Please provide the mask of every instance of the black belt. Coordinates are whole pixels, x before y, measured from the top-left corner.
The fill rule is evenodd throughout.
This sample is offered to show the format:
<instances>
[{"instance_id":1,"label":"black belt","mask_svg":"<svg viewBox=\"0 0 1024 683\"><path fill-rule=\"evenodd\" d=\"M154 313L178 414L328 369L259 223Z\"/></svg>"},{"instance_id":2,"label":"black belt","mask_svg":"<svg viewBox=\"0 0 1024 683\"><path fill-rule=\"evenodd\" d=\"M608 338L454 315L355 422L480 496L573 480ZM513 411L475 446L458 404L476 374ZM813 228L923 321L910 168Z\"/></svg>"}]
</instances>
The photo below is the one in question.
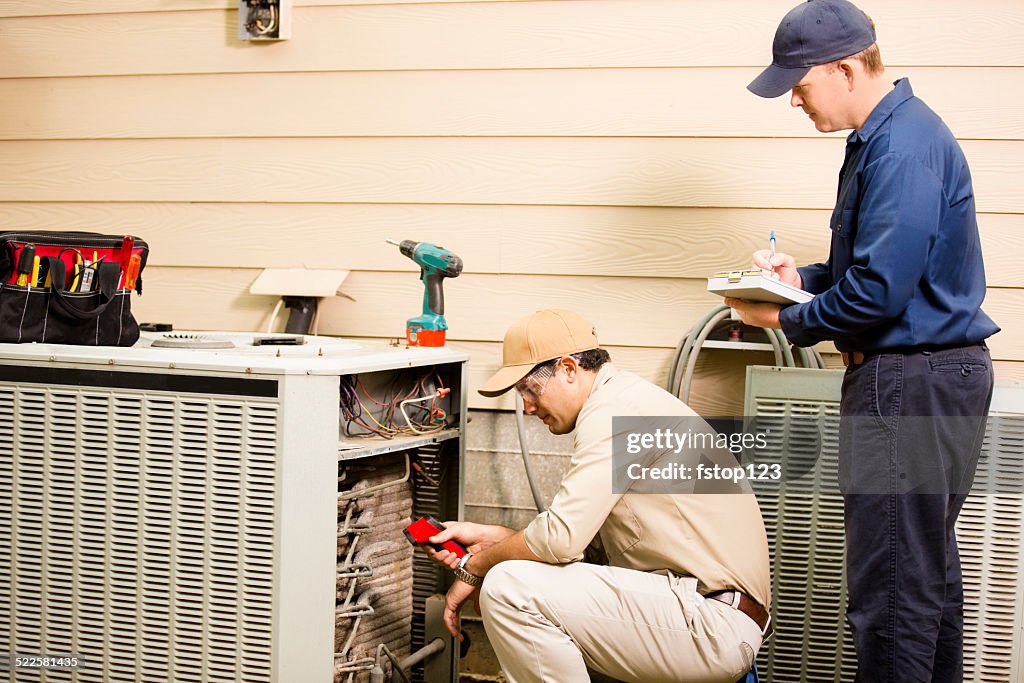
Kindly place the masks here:
<instances>
[{"instance_id":1,"label":"black belt","mask_svg":"<svg viewBox=\"0 0 1024 683\"><path fill-rule=\"evenodd\" d=\"M761 629L762 638L768 638L773 632L770 615L766 609L756 601L740 591L729 590L710 593L703 597L722 602L745 614Z\"/></svg>"}]
</instances>

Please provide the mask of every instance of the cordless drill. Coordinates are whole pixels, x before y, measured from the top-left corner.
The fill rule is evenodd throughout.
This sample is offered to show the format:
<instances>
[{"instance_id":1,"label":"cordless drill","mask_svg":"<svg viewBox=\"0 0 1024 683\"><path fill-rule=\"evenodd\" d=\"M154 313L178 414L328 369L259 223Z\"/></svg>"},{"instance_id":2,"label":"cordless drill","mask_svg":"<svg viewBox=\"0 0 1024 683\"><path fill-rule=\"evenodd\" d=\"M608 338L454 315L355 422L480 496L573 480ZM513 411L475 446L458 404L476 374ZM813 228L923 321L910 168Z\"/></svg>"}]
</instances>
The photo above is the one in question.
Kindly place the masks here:
<instances>
[{"instance_id":1,"label":"cordless drill","mask_svg":"<svg viewBox=\"0 0 1024 683\"><path fill-rule=\"evenodd\" d=\"M437 347L444 346L447 326L444 316L444 303L442 282L445 277L455 278L461 273L463 266L461 259L443 247L423 242L404 240L401 243L386 239L388 243L399 247L401 253L415 262L421 269L421 279L425 287L422 314L409 319L407 323L406 337L408 346L418 346Z\"/></svg>"}]
</instances>

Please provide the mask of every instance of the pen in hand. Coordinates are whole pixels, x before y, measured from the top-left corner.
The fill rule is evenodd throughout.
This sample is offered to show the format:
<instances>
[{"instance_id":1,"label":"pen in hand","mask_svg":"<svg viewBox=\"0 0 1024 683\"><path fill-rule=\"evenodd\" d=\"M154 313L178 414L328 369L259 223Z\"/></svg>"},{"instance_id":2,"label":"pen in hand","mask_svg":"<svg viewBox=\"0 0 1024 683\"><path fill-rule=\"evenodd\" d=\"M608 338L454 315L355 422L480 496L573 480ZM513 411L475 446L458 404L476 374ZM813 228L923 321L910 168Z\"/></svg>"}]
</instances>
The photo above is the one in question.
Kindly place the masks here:
<instances>
[{"instance_id":1,"label":"pen in hand","mask_svg":"<svg viewBox=\"0 0 1024 683\"><path fill-rule=\"evenodd\" d=\"M769 240L768 268L762 268L763 275L768 276L774 276L774 272L775 266L773 260L776 253L776 238L774 230L771 230Z\"/></svg>"}]
</instances>

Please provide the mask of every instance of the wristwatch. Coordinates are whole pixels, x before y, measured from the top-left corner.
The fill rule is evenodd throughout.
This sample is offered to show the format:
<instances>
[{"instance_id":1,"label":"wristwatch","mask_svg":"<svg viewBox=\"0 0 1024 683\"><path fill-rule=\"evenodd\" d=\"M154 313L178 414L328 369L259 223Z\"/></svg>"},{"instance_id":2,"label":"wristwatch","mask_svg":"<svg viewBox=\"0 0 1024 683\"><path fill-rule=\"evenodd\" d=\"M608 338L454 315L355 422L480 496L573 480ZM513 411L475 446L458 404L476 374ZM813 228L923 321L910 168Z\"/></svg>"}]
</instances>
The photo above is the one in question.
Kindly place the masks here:
<instances>
[{"instance_id":1,"label":"wristwatch","mask_svg":"<svg viewBox=\"0 0 1024 683\"><path fill-rule=\"evenodd\" d=\"M466 552L460 560L457 566L454 570L455 578L474 587L479 587L483 582L483 577L470 573L465 567L472 555L470 552Z\"/></svg>"}]
</instances>

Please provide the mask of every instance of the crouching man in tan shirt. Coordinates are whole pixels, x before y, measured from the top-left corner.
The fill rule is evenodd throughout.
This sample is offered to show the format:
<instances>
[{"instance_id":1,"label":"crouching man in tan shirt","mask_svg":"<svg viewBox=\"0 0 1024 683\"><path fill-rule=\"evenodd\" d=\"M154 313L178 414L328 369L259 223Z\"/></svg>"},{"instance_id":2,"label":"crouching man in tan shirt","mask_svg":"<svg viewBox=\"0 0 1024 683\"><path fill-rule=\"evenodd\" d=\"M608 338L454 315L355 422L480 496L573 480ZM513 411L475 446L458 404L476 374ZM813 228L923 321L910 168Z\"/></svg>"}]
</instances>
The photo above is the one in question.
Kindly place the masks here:
<instances>
[{"instance_id":1,"label":"crouching man in tan shirt","mask_svg":"<svg viewBox=\"0 0 1024 683\"><path fill-rule=\"evenodd\" d=\"M479 392L494 397L514 387L523 397L526 413L538 416L553 434L574 434L572 461L549 508L522 530L455 521L431 541L458 540L472 551L461 563L447 550L433 554L436 560L455 569L457 579L447 593L445 619L449 630L459 638L459 610L478 591L484 625L508 681L588 682L588 668L622 681L733 683L748 671L769 629L770 584L767 539L758 504L752 494L612 493L613 416L696 416L687 404L634 374L615 369L598 343L592 325L571 311L546 309L515 323L504 336L503 366ZM590 545L601 547L608 565L580 562Z\"/></svg>"}]
</instances>

